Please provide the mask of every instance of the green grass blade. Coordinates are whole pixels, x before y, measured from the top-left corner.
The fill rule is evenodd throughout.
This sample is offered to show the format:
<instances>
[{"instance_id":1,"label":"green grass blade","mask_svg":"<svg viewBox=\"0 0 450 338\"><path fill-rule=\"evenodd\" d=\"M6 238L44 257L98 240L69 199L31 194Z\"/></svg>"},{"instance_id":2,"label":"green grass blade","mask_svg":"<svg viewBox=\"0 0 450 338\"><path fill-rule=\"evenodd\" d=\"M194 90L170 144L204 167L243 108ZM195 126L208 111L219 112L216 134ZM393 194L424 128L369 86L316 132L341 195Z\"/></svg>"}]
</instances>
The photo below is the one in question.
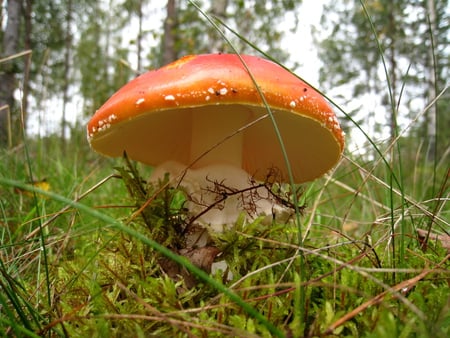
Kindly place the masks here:
<instances>
[{"instance_id":1,"label":"green grass blade","mask_svg":"<svg viewBox=\"0 0 450 338\"><path fill-rule=\"evenodd\" d=\"M119 221L90 207L57 194L39 189L33 186L28 185L18 181L6 178L0 177L0 184L12 187L15 187L32 192L41 194L54 200L70 206L102 221L109 226L127 234L137 239L177 263L183 266L190 272L227 296L230 300L234 302L250 315L257 320L269 330L275 337L284 337L283 333L276 327L264 316L240 297L225 286L214 279L205 272L195 266L184 257L177 255L167 248L152 240L135 230L128 227Z\"/></svg>"},{"instance_id":2,"label":"green grass blade","mask_svg":"<svg viewBox=\"0 0 450 338\"><path fill-rule=\"evenodd\" d=\"M2 304L2 309L10 319L10 322L13 328L22 327L29 330L33 330L33 321L39 329L41 321L39 318L40 317L26 299L21 296L21 292L24 291L22 287L6 270L6 268L2 260L0 260L0 289L4 292L0 294L0 304ZM17 325L17 318L14 314L14 311L17 315L21 324L22 325Z\"/></svg>"}]
</instances>

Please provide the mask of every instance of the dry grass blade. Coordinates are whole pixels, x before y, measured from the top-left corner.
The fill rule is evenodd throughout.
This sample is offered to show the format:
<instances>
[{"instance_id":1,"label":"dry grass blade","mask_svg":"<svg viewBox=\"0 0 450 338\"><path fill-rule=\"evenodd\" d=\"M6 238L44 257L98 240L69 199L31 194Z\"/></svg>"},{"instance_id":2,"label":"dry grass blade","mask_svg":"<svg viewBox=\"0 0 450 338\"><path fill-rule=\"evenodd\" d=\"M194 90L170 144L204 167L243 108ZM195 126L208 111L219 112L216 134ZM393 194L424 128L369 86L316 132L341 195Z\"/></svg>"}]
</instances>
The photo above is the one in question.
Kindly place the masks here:
<instances>
[{"instance_id":1,"label":"dry grass blade","mask_svg":"<svg viewBox=\"0 0 450 338\"><path fill-rule=\"evenodd\" d=\"M425 215L433 218L437 221L441 222L444 224L449 225L449 223L444 219L434 214L427 209L422 205L424 203L417 202L413 197L403 194L405 201L414 206L419 210ZM354 165L359 168L362 174L366 175L367 179L369 178L381 186L387 189L391 189L390 188L389 184L385 182L372 173L362 167L352 159L343 155L347 160ZM398 196L402 196L402 192L397 189L392 188L392 192Z\"/></svg>"},{"instance_id":2,"label":"dry grass blade","mask_svg":"<svg viewBox=\"0 0 450 338\"><path fill-rule=\"evenodd\" d=\"M29 233L25 238L25 240L29 240L35 236L40 231L46 227L50 224L61 215L65 213L67 211L72 208L69 204L55 214L38 228L37 228ZM82 194L75 199L74 202L78 202L112 178L116 178L119 176L115 174L113 174L108 176L101 180Z\"/></svg>"},{"instance_id":3,"label":"dry grass blade","mask_svg":"<svg viewBox=\"0 0 450 338\"><path fill-rule=\"evenodd\" d=\"M410 279L404 281L394 286L390 289L383 292L349 312L330 325L324 333L324 335L332 334L334 330L359 314L371 306L379 303L388 295L393 293L402 291L407 292L420 281L425 278L428 274L432 273L444 263L450 259L450 253L433 269L427 269L423 270L420 274ZM422 318L420 319L424 320L427 318Z\"/></svg>"},{"instance_id":4,"label":"dry grass blade","mask_svg":"<svg viewBox=\"0 0 450 338\"><path fill-rule=\"evenodd\" d=\"M7 62L20 57L30 55L32 52L32 50L27 50L19 53L14 54L0 59L0 63Z\"/></svg>"}]
</instances>

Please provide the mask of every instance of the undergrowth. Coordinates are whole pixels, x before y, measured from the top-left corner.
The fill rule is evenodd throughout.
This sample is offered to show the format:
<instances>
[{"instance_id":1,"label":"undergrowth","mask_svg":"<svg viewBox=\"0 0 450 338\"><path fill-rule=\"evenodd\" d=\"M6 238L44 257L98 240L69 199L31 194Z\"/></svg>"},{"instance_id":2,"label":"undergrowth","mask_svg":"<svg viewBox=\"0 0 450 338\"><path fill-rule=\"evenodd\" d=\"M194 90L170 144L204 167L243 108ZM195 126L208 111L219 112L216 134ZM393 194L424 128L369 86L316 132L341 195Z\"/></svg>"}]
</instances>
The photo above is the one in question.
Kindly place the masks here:
<instances>
[{"instance_id":1,"label":"undergrowth","mask_svg":"<svg viewBox=\"0 0 450 338\"><path fill-rule=\"evenodd\" d=\"M276 335L290 337L450 337L450 302L449 149L431 164L415 139L401 136L392 144L369 142L366 155L345 154L338 166L327 176L301 188L297 206L303 211L298 225L295 220L286 223L259 218L249 222L242 216L223 234L210 234L206 251L188 251L183 234L191 219L185 209L186 195L182 190L166 185L169 178L157 185L147 184L151 169L127 161L101 158L89 149L84 134L75 132L63 150L56 136L27 140L18 148L3 150L0 157L0 335L14 337L69 336L116 337L122 336L219 337L225 336L268 337ZM212 261L226 261L221 269L209 272Z\"/></svg>"},{"instance_id":2,"label":"undergrowth","mask_svg":"<svg viewBox=\"0 0 450 338\"><path fill-rule=\"evenodd\" d=\"M267 225L261 218L249 223L242 217L227 233L212 235L212 241L222 254L215 260L227 260L226 270L213 271L211 277L234 292L287 336L398 336L447 337L450 329L449 250L434 235L448 233L448 181L444 166L438 167L436 197L420 201L406 193L405 215L399 212L400 196L396 201L395 222L406 217L405 255L402 262L393 260L392 240L399 241L399 231L392 232L390 213L385 196L389 188L381 178L382 171L374 170L366 176L367 167L345 158L332 177L313 183L300 198L306 205L302 227L307 230L303 248L296 245L297 228L294 222ZM1 329L3 335L112 336L132 335L181 336L272 336L270 329L244 311L216 288L191 274L182 274L183 267L176 264L179 275L187 278L172 278L161 263L162 255L139 239L79 210L69 207L45 196L45 191L32 195L19 184L30 180L22 166L23 150L2 154L1 233ZM69 196L112 216L144 236L158 240L171 239L163 244L176 251L179 247L176 230L169 236L160 237L151 225L167 228L187 219L183 209L184 193L162 185L146 192L141 201L129 193L131 179L145 183L150 171L125 161L96 160L85 148L85 154L68 166L61 166L57 153L53 164L42 166L31 163L33 171L40 178L45 174L50 190ZM297 317L299 272L295 262L300 251L304 254L306 304L303 318ZM22 170L24 176L17 176L17 186L6 184L5 179ZM152 218L147 220L141 207L152 197L151 202L146 205ZM419 237L418 228L431 231L428 238ZM422 186L419 193L421 197L432 188ZM31 141L28 146L34 155L39 156ZM46 262L44 267L42 242L46 249ZM135 175L123 181L124 174L131 172ZM411 186L409 190L417 192L418 187ZM110 178L103 183L101 177Z\"/></svg>"}]
</instances>

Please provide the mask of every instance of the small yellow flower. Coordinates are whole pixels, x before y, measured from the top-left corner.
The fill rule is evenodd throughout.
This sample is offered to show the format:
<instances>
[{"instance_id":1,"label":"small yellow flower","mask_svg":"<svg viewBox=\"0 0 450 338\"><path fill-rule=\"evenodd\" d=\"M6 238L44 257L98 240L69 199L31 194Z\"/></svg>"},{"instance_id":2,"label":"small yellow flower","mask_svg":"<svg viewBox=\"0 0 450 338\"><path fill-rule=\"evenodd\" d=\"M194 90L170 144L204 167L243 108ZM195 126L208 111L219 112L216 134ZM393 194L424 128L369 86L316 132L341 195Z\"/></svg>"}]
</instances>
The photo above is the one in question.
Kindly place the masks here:
<instances>
[{"instance_id":1,"label":"small yellow flower","mask_svg":"<svg viewBox=\"0 0 450 338\"><path fill-rule=\"evenodd\" d=\"M40 189L45 191L49 191L51 187L47 180L45 178L43 179L38 181L34 181L28 182L27 183L36 187ZM16 193L19 193L29 197L31 197L33 196L33 192L32 192L19 188L16 187L15 190ZM46 196L41 196L42 198L46 198Z\"/></svg>"}]
</instances>

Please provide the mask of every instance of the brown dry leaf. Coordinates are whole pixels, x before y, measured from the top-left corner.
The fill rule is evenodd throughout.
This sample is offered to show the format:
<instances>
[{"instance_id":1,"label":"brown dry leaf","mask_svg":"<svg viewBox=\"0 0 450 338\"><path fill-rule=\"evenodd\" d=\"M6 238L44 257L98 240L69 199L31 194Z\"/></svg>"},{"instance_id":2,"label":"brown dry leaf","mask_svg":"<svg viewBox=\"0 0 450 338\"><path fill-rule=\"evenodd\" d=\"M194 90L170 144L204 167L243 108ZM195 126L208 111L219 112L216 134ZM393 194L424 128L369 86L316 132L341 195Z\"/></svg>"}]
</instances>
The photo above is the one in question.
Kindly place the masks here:
<instances>
[{"instance_id":1,"label":"brown dry leaf","mask_svg":"<svg viewBox=\"0 0 450 338\"><path fill-rule=\"evenodd\" d=\"M198 248L194 249L190 248L186 249L182 249L177 253L187 258L192 264L208 273L212 272L211 271L211 266L215 258L220 251L218 248L210 246L206 247ZM169 277L176 281L183 279L187 288L191 288L196 285L196 281L195 277L188 271L183 267L172 260L167 258L163 258L159 260L160 266Z\"/></svg>"},{"instance_id":2,"label":"brown dry leaf","mask_svg":"<svg viewBox=\"0 0 450 338\"><path fill-rule=\"evenodd\" d=\"M211 272L211 266L215 258L220 251L218 248L210 246L205 247L193 249L188 249L190 248L180 250L180 254L188 258L192 264L209 273Z\"/></svg>"},{"instance_id":3,"label":"brown dry leaf","mask_svg":"<svg viewBox=\"0 0 450 338\"><path fill-rule=\"evenodd\" d=\"M448 254L449 252L450 254L450 236L448 235L442 235L429 232L426 230L421 229L417 229L417 233L420 241L423 246L426 247L426 243L423 242L428 238L433 241L437 241L441 242L442 247L446 249Z\"/></svg>"}]
</instances>

